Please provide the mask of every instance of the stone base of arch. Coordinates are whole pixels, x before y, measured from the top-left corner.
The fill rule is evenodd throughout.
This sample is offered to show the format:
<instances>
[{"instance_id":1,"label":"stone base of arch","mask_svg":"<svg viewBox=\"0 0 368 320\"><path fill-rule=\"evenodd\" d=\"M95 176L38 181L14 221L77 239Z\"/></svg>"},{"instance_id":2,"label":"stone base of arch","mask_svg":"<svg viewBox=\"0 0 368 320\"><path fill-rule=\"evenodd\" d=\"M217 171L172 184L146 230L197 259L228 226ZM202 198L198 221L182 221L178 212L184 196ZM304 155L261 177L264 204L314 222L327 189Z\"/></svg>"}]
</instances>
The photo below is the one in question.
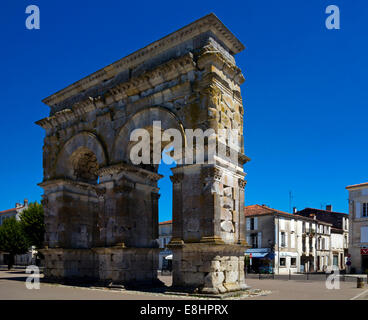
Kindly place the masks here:
<instances>
[{"instance_id":1,"label":"stone base of arch","mask_svg":"<svg viewBox=\"0 0 368 320\"><path fill-rule=\"evenodd\" d=\"M119 284L127 287L140 286L158 286L163 284L157 277L159 248L128 248L120 246L114 247L106 247L86 249L77 249L51 248L40 250L45 257L44 277L45 281L56 282L95 283L100 285Z\"/></svg>"},{"instance_id":2,"label":"stone base of arch","mask_svg":"<svg viewBox=\"0 0 368 320\"><path fill-rule=\"evenodd\" d=\"M186 243L182 245L172 245L171 248L173 252L173 288L177 290L182 290L210 294L220 294L249 289L245 282L244 263L244 258L245 246L241 245L194 243Z\"/></svg>"}]
</instances>

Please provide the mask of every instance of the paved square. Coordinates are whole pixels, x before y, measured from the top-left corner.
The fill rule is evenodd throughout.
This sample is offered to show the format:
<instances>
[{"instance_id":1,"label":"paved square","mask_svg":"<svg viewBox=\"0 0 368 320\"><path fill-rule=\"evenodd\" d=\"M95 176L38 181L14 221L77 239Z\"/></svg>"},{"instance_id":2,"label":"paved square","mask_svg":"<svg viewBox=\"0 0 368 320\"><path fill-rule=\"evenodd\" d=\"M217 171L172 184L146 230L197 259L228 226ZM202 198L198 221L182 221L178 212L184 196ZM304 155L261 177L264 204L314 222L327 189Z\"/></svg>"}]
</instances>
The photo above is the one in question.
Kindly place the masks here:
<instances>
[{"instance_id":1,"label":"paved square","mask_svg":"<svg viewBox=\"0 0 368 320\"><path fill-rule=\"evenodd\" d=\"M39 299L52 300L58 299L59 300L166 300L199 299L194 297L187 297L167 295L159 293L153 293L127 290L125 291L115 291L108 289L100 289L76 287L53 284L41 283L39 290L30 290L26 288L25 282L28 275L24 269L16 269L9 271L4 268L0 268L0 300L35 300ZM243 298L246 300L253 299L266 300L308 300L312 299L317 300L323 299L332 300L368 300L368 284L362 289L357 289L355 279L351 279L346 281L340 281L340 290L327 290L325 283L325 276L311 276L310 280L306 280L305 276L293 276L292 280L288 280L288 277L277 279L259 279L255 276L246 278L246 283L255 289L259 289L272 292L264 296L258 296L250 298ZM171 286L171 276L160 276L160 278L166 285Z\"/></svg>"}]
</instances>

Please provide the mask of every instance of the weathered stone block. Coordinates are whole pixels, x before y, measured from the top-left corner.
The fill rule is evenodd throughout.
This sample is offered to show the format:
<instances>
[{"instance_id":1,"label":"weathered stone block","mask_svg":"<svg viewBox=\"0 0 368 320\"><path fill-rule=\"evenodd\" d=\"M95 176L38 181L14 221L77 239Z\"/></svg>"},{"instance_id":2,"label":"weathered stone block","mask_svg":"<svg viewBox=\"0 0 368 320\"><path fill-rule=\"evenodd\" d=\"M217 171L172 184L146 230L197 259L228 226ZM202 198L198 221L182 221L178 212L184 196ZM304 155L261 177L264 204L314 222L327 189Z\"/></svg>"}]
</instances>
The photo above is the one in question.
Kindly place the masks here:
<instances>
[{"instance_id":1,"label":"weathered stone block","mask_svg":"<svg viewBox=\"0 0 368 320\"><path fill-rule=\"evenodd\" d=\"M232 222L233 221L225 221L221 222L221 229L226 232L234 232L234 226Z\"/></svg>"},{"instance_id":2,"label":"weathered stone block","mask_svg":"<svg viewBox=\"0 0 368 320\"><path fill-rule=\"evenodd\" d=\"M228 283L233 283L237 282L238 278L238 272L237 270L235 271L225 271L225 282Z\"/></svg>"},{"instance_id":3,"label":"weathered stone block","mask_svg":"<svg viewBox=\"0 0 368 320\"><path fill-rule=\"evenodd\" d=\"M226 208L221 208L221 220L230 221L232 221L233 217L231 210Z\"/></svg>"}]
</instances>

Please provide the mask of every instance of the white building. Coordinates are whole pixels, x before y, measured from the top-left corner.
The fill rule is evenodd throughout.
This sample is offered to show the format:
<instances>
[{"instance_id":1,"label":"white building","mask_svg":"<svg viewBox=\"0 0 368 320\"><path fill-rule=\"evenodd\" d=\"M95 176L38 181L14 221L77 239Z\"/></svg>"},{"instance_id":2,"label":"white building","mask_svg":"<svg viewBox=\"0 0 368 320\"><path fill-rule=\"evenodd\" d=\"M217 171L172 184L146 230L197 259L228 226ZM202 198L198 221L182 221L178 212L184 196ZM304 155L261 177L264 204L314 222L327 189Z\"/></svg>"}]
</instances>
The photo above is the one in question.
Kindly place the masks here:
<instances>
[{"instance_id":1,"label":"white building","mask_svg":"<svg viewBox=\"0 0 368 320\"><path fill-rule=\"evenodd\" d=\"M0 211L0 227L4 221L9 218L14 217L19 221L20 219L20 215L22 211L28 208L28 200L26 199L25 198L23 204L19 203L16 203L14 208L5 210L4 211ZM30 252L22 255L16 255L15 258L15 264L20 265L28 265L32 263L32 259L34 255L34 250L30 248ZM0 264L7 264L8 253L4 252L0 252Z\"/></svg>"},{"instance_id":2,"label":"white building","mask_svg":"<svg viewBox=\"0 0 368 320\"><path fill-rule=\"evenodd\" d=\"M321 221L311 218L285 212L270 208L264 205L252 205L244 208L246 220L246 239L251 248L246 251L247 255L252 256L252 268L258 272L269 271L273 270L277 274L284 274L300 272L307 272L324 271L331 263L330 255L331 229L332 224Z\"/></svg>"},{"instance_id":3,"label":"white building","mask_svg":"<svg viewBox=\"0 0 368 320\"><path fill-rule=\"evenodd\" d=\"M368 273L368 182L345 187L349 192L349 210L350 226L349 230L350 234L349 247L349 253L351 256L351 273Z\"/></svg>"},{"instance_id":4,"label":"white building","mask_svg":"<svg viewBox=\"0 0 368 320\"><path fill-rule=\"evenodd\" d=\"M159 258L159 270L169 268L172 260L172 251L167 248L172 236L172 220L168 221L160 222L159 225L159 247L163 249L164 250L160 251Z\"/></svg>"},{"instance_id":5,"label":"white building","mask_svg":"<svg viewBox=\"0 0 368 320\"><path fill-rule=\"evenodd\" d=\"M24 203L23 204L19 203L16 203L14 208L5 210L4 211L0 211L0 226L2 225L3 221L9 218L14 217L18 220L20 220L19 214L20 216L20 214L23 210L28 208L28 200L26 199L24 199Z\"/></svg>"},{"instance_id":6,"label":"white building","mask_svg":"<svg viewBox=\"0 0 368 320\"><path fill-rule=\"evenodd\" d=\"M308 208L296 212L297 215L300 215L329 223L332 225L330 238L331 244L329 248L329 261L328 265L333 265L342 270L346 269L346 261L348 253L349 235L349 215L345 213L335 212L332 209L332 205L327 205L325 210L322 209ZM322 238L324 237L322 232L319 232L321 240L319 240L318 247L319 254L317 256L317 266L320 260L325 266L327 264L323 261L326 259L324 252L327 252L323 248ZM325 257L318 258L321 255Z\"/></svg>"}]
</instances>

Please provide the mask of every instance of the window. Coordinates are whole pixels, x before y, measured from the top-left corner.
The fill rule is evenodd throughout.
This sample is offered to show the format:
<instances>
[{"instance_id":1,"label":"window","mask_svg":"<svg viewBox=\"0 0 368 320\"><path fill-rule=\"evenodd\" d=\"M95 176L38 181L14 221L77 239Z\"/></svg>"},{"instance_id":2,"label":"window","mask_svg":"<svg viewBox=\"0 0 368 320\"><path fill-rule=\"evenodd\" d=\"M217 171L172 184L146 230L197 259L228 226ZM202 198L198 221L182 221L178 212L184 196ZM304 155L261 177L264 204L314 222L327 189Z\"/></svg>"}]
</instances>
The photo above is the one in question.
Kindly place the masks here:
<instances>
[{"instance_id":1,"label":"window","mask_svg":"<svg viewBox=\"0 0 368 320\"><path fill-rule=\"evenodd\" d=\"M257 242L258 248L261 248L262 246L262 233L260 232L259 231L257 235L258 239Z\"/></svg>"},{"instance_id":2,"label":"window","mask_svg":"<svg viewBox=\"0 0 368 320\"><path fill-rule=\"evenodd\" d=\"M295 248L295 234L291 234L290 237L290 246L291 248Z\"/></svg>"},{"instance_id":3,"label":"window","mask_svg":"<svg viewBox=\"0 0 368 320\"><path fill-rule=\"evenodd\" d=\"M338 261L338 255L333 255L333 265L338 267L339 266Z\"/></svg>"},{"instance_id":4,"label":"window","mask_svg":"<svg viewBox=\"0 0 368 320\"><path fill-rule=\"evenodd\" d=\"M290 231L295 231L295 221L293 218L290 222Z\"/></svg>"},{"instance_id":5,"label":"window","mask_svg":"<svg viewBox=\"0 0 368 320\"><path fill-rule=\"evenodd\" d=\"M284 218L280 218L279 222L280 226L280 230L285 230L285 219Z\"/></svg>"},{"instance_id":6,"label":"window","mask_svg":"<svg viewBox=\"0 0 368 320\"><path fill-rule=\"evenodd\" d=\"M247 218L247 230L257 230L258 228L258 218L256 217L254 218Z\"/></svg>"},{"instance_id":7,"label":"window","mask_svg":"<svg viewBox=\"0 0 368 320\"><path fill-rule=\"evenodd\" d=\"M255 218L251 218L250 223L250 230L255 230Z\"/></svg>"},{"instance_id":8,"label":"window","mask_svg":"<svg viewBox=\"0 0 368 320\"><path fill-rule=\"evenodd\" d=\"M250 230L257 230L258 228L258 218L250 218Z\"/></svg>"},{"instance_id":9,"label":"window","mask_svg":"<svg viewBox=\"0 0 368 320\"><path fill-rule=\"evenodd\" d=\"M368 217L368 203L362 203L362 217Z\"/></svg>"},{"instance_id":10,"label":"window","mask_svg":"<svg viewBox=\"0 0 368 320\"><path fill-rule=\"evenodd\" d=\"M281 245L282 247L286 247L286 234L285 232L281 232Z\"/></svg>"},{"instance_id":11,"label":"window","mask_svg":"<svg viewBox=\"0 0 368 320\"><path fill-rule=\"evenodd\" d=\"M291 258L291 265L292 267L296 267L296 258Z\"/></svg>"},{"instance_id":12,"label":"window","mask_svg":"<svg viewBox=\"0 0 368 320\"><path fill-rule=\"evenodd\" d=\"M347 248L348 246L348 237L346 234L344 237L344 248Z\"/></svg>"},{"instance_id":13,"label":"window","mask_svg":"<svg viewBox=\"0 0 368 320\"><path fill-rule=\"evenodd\" d=\"M361 243L368 243L368 226L362 226L361 229Z\"/></svg>"},{"instance_id":14,"label":"window","mask_svg":"<svg viewBox=\"0 0 368 320\"><path fill-rule=\"evenodd\" d=\"M252 248L258 248L258 234L251 234L251 244Z\"/></svg>"},{"instance_id":15,"label":"window","mask_svg":"<svg viewBox=\"0 0 368 320\"><path fill-rule=\"evenodd\" d=\"M309 224L310 223L306 223L305 226L305 232L309 233L308 232L310 231Z\"/></svg>"},{"instance_id":16,"label":"window","mask_svg":"<svg viewBox=\"0 0 368 320\"><path fill-rule=\"evenodd\" d=\"M280 258L280 267L285 267L286 265L286 258Z\"/></svg>"}]
</instances>

